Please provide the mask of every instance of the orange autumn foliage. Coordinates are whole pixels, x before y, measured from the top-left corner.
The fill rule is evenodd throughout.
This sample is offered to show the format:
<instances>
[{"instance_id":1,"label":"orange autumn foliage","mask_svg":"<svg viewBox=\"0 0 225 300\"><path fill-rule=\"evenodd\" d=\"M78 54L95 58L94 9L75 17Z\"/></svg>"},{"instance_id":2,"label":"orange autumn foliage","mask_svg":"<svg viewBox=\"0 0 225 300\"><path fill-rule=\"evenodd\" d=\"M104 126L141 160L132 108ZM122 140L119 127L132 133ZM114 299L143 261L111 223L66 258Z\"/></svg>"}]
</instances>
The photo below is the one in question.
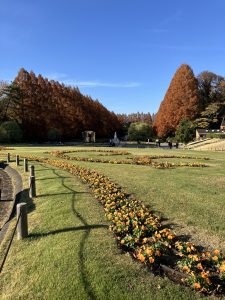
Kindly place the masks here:
<instances>
[{"instance_id":1,"label":"orange autumn foliage","mask_svg":"<svg viewBox=\"0 0 225 300\"><path fill-rule=\"evenodd\" d=\"M199 108L198 86L196 78L194 76L192 69L187 65L183 63L176 72L165 95L164 99L161 103L159 110L156 116L156 120L154 126L159 137L165 137L169 135L173 135L178 127L179 122L183 119L191 119L195 117L198 112Z\"/></svg>"},{"instance_id":2,"label":"orange autumn foliage","mask_svg":"<svg viewBox=\"0 0 225 300\"><path fill-rule=\"evenodd\" d=\"M81 138L82 131L89 130L95 131L98 137L106 137L111 136L121 127L117 117L114 113L107 110L98 100L94 100L90 97L82 94L77 87L66 86L62 83L44 78L40 75L36 76L32 71L28 72L22 68L19 72L13 83L19 88L21 95L20 100L14 108L14 113L24 132L25 139L30 140L46 140L49 129L54 129L59 131L63 140L67 140Z\"/></svg>"}]
</instances>

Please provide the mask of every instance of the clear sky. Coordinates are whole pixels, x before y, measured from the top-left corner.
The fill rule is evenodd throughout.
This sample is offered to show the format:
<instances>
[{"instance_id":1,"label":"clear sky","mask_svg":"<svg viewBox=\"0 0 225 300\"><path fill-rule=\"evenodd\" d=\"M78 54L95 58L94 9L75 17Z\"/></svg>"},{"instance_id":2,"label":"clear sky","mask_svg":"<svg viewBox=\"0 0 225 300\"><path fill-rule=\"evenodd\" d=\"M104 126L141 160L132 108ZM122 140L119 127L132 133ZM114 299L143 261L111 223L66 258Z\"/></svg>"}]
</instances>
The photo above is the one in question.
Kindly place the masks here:
<instances>
[{"instance_id":1,"label":"clear sky","mask_svg":"<svg viewBox=\"0 0 225 300\"><path fill-rule=\"evenodd\" d=\"M1 0L0 5L0 79L11 80L15 77L19 69L23 67L28 71L33 70L36 74L40 73L46 77L79 87L82 93L87 94L103 103L108 109L120 113L127 113L140 111L147 112L156 112L172 78L177 68L183 63L189 64L196 75L206 69L225 77L225 0L121 0Z\"/></svg>"}]
</instances>

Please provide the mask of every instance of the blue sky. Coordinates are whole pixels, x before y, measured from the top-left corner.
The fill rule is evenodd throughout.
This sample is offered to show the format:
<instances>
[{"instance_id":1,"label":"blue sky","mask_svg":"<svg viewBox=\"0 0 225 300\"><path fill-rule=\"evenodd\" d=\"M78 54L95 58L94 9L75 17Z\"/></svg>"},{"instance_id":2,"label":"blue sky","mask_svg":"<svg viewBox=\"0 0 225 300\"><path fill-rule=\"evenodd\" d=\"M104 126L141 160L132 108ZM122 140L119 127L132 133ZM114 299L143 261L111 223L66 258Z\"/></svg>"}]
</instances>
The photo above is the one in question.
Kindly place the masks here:
<instances>
[{"instance_id":1,"label":"blue sky","mask_svg":"<svg viewBox=\"0 0 225 300\"><path fill-rule=\"evenodd\" d=\"M87 94L103 103L108 109L120 113L127 113L140 111L147 112L156 112L174 74L177 68L183 63L189 64L196 75L206 69L225 77L225 0L210 1L206 0L160 0L156 1L148 0L22 0L1 0L0 7L0 79L11 80L15 77L21 67L55 80L79 87L82 93Z\"/></svg>"}]
</instances>

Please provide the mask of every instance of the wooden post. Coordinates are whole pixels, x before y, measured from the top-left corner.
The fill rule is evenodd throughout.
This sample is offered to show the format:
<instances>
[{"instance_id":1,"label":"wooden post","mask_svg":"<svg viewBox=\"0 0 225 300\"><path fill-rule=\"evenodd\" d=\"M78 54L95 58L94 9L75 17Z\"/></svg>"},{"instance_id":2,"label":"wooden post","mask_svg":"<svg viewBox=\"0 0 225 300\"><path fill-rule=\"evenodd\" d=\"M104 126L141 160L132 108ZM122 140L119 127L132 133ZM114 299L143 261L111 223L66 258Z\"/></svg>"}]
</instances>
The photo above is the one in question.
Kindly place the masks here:
<instances>
[{"instance_id":1,"label":"wooden post","mask_svg":"<svg viewBox=\"0 0 225 300\"><path fill-rule=\"evenodd\" d=\"M30 176L35 176L35 170L34 166L30 166Z\"/></svg>"},{"instance_id":2,"label":"wooden post","mask_svg":"<svg viewBox=\"0 0 225 300\"><path fill-rule=\"evenodd\" d=\"M25 203L19 203L21 204L17 204L17 221L19 218L17 229L17 239L20 240L26 238L28 235L28 229L27 212L27 204Z\"/></svg>"},{"instance_id":3,"label":"wooden post","mask_svg":"<svg viewBox=\"0 0 225 300\"><path fill-rule=\"evenodd\" d=\"M26 157L24 160L24 172L28 172L28 160Z\"/></svg>"},{"instance_id":4,"label":"wooden post","mask_svg":"<svg viewBox=\"0 0 225 300\"><path fill-rule=\"evenodd\" d=\"M10 163L10 153L7 153L7 163Z\"/></svg>"},{"instance_id":5,"label":"wooden post","mask_svg":"<svg viewBox=\"0 0 225 300\"><path fill-rule=\"evenodd\" d=\"M36 187L35 180L35 176L30 176L29 180L29 184L30 188L29 193L30 198L32 198L36 197Z\"/></svg>"},{"instance_id":6,"label":"wooden post","mask_svg":"<svg viewBox=\"0 0 225 300\"><path fill-rule=\"evenodd\" d=\"M16 164L18 167L20 162L19 155L16 155Z\"/></svg>"}]
</instances>

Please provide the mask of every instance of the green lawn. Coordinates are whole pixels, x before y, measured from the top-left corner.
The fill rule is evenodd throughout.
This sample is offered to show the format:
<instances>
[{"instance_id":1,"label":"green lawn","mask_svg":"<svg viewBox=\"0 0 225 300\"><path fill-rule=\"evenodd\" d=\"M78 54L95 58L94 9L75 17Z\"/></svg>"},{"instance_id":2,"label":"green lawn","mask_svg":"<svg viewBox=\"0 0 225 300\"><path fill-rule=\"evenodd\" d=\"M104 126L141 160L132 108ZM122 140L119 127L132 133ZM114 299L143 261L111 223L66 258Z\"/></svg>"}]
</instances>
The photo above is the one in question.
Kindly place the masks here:
<instances>
[{"instance_id":1,"label":"green lawn","mask_svg":"<svg viewBox=\"0 0 225 300\"><path fill-rule=\"evenodd\" d=\"M24 241L14 241L2 274L0 284L0 293L1 299L170 299L199 299L200 295L188 288L176 285L167 279L153 276L147 269L117 248L112 235L107 228L107 224L102 208L93 197L87 186L83 184L76 178L64 171L35 163L37 180L38 196L30 205L29 222L30 237ZM135 155L171 154L210 157L209 161L200 161L211 166L207 168L180 168L165 170L160 170L145 166L101 164L102 163L74 162L77 164L89 167L109 176L112 180L122 186L126 192L135 194L138 199L149 205L152 209L165 218L165 222L171 225L178 234L187 235L198 244L209 245L219 247L224 250L225 224L225 199L224 195L225 179L224 169L225 165L224 154L218 153L153 149L128 149ZM25 147L21 147L9 152L22 154L26 153L43 156L43 152L53 150L53 147ZM57 147L58 150L69 149L65 147ZM26 174L23 180L27 183ZM92 157L89 152L87 157ZM4 248L3 244L0 250Z\"/></svg>"}]
</instances>

